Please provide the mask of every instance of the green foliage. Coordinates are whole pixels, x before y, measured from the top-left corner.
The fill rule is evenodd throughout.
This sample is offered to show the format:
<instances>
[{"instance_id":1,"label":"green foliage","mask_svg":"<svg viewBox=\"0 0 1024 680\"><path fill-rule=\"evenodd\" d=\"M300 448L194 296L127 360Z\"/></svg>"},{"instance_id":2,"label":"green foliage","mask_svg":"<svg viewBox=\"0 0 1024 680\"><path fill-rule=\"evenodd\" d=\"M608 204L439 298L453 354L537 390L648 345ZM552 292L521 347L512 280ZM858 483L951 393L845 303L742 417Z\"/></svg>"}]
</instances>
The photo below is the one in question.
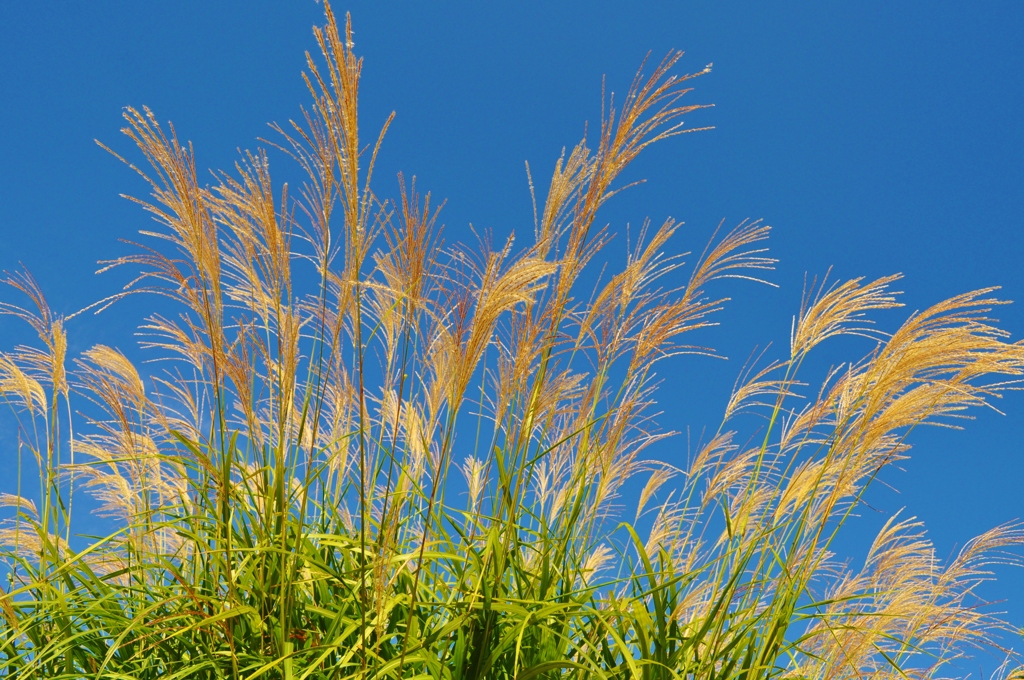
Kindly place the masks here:
<instances>
[{"instance_id":1,"label":"green foliage","mask_svg":"<svg viewBox=\"0 0 1024 680\"><path fill-rule=\"evenodd\" d=\"M249 153L212 188L199 184L191 149L163 131L150 111L128 111L126 132L150 164L151 199L138 201L158 222L155 244L113 264L140 272L130 290L167 297L177 316L152 315L142 327L149 348L165 360L166 370L146 378L115 348L96 346L68 365L66 332L27 273L7 280L32 300L32 310L4 303L0 310L30 322L42 344L0 355L0 389L18 417L22 460L39 471L39 490L0 496L10 515L0 530L9 585L0 597L0 668L7 678L518 678L742 679L934 676L972 646L987 644L1004 624L980 611L970 594L995 555L1024 541L1020 527L1002 526L974 540L950 564L939 564L916 522L891 520L859 571L833 560L833 540L881 469L906 454L906 435L920 423L941 423L994 396L1024 370L1024 347L987 322L991 291L970 292L913 315L891 337L872 330L865 314L898 305L888 286L898 277L824 285L809 295L794 325L789 356L749 373L735 390L720 428L682 470L641 455L663 436L652 424L653 365L676 354L711 352L683 341L684 334L706 326L724 301L706 292L721 278L750 278L773 265L761 246L769 228L746 222L708 246L681 288L660 288L684 263L663 253L676 224L646 229L624 267L589 292L581 275L608 240L594 217L617 189L620 172L648 145L682 133L690 75L671 75L679 54L668 55L649 78L638 75L624 101L608 108L594 149L584 140L557 162L529 246L444 246L430 199L403 185L398 200L384 200L369 188L377 149L359 139L357 100L361 63L328 7L326 27L315 32L324 61L309 60L306 80L314 103L298 123L279 129L279 145L307 175L301 192L273 185L265 152ZM868 356L830 375L812 400L794 393L803 359L823 341L844 334L869 335L878 344ZM110 537L83 539L72 534L73 501L86 492L119 527ZM624 483L647 478L635 508L615 505ZM738 437L745 412L766 417L753 440Z\"/></svg>"}]
</instances>

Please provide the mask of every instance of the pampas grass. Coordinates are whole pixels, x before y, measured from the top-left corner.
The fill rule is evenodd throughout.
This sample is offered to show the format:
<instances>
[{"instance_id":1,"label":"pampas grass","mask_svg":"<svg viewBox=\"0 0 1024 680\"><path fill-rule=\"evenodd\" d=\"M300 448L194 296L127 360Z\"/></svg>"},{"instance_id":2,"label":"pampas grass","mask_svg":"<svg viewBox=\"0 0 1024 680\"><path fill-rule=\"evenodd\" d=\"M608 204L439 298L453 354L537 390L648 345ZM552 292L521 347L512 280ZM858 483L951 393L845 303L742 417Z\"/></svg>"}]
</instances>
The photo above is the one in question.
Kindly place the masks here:
<instances>
[{"instance_id":1,"label":"pampas grass","mask_svg":"<svg viewBox=\"0 0 1024 680\"><path fill-rule=\"evenodd\" d=\"M361 72L349 25L340 26L329 7L305 76L313 104L274 141L306 175L299 191L273 182L266 152L247 153L211 187L199 183L192 150L148 110L127 110L125 130L152 194L135 200L156 222L134 254L107 264L136 272L127 293L161 295L173 315L154 314L142 325L144 344L163 367L145 374L120 351L102 345L68 358L66 331L27 272L6 279L28 302L0 309L29 323L40 342L0 354L0 389L19 421L21 467L38 471L38 487L0 496L7 513L0 534L8 585L0 596L0 669L17 678L754 678L941 677L974 649L994 646L1009 627L981 606L973 591L1024 542L1024 526L1002 525L976 538L948 563L938 560L919 522L895 516L881 531L859 571L837 558L837 536L883 469L906 456L916 426L945 423L993 400L1024 372L1024 349L989 321L995 290L972 291L913 314L891 335L870 324L872 312L898 307L896 277L823 283L810 291L794 320L789 353L748 372L724 407L723 423L682 470L646 457L645 449L665 436L653 423L654 365L676 355L710 351L690 342L688 332L708 326L726 301L717 291L721 278L761 279L774 263L764 252L769 227L749 221L719 235L692 264L663 254L677 225L646 226L623 267L597 284L583 274L609 241L597 212L621 187L619 175L648 146L688 132L693 74L677 74L677 53L635 79L623 101L609 102L596 139L582 141L555 163L531 233L497 244L444 242L435 201L403 181L396 199L374 193L373 166L387 127L366 138L356 115ZM811 387L800 381L804 359L832 337L866 334L875 349ZM72 534L73 499L83 493L118 527L109 537L83 539ZM750 432L748 413L763 415L762 427Z\"/></svg>"}]
</instances>

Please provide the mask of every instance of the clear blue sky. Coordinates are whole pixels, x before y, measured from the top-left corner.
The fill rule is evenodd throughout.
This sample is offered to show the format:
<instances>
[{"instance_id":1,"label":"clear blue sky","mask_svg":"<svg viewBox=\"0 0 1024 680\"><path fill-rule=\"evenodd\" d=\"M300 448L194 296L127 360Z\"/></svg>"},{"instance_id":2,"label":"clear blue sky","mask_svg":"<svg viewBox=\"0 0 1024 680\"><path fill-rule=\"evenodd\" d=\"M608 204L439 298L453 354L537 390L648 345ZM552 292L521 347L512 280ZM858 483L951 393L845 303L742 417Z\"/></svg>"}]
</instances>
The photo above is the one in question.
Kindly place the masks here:
<instances>
[{"instance_id":1,"label":"clear blue sky","mask_svg":"<svg viewBox=\"0 0 1024 680\"><path fill-rule=\"evenodd\" d=\"M731 357L729 363L687 358L667 368L672 389L662 391L663 425L677 429L714 426L742 361L755 345L785 344L806 273L873 277L900 271L910 311L968 289L997 284L1016 305L998 310L1003 327L1024 337L1024 41L1024 2L847 3L601 2L336 3L335 10L353 12L357 51L365 57L362 118L365 129L375 129L392 109L398 116L382 153L377 188L388 195L398 170L417 175L420 186L449 201L442 216L449 239L468 235L468 223L503 233L529 230L532 220L522 161L545 177L562 147L576 143L586 122L599 119L601 75L621 93L648 49L658 58L673 47L687 50L681 68L695 71L714 61L713 73L696 81L692 100L716 104L687 121L716 130L669 141L640 159L632 175L651 180L621 197L604 216L621 235L627 225L672 216L687 223L676 248L699 250L718 221L762 217L775 228L770 248L782 263L771 278L781 287L736 286L721 328L705 337ZM225 167L268 131L267 121L287 121L307 99L300 76L304 50L315 48L309 27L322 19L322 6L310 0L158 3L14 2L0 2L0 268L23 262L38 276L56 309L68 313L116 289L122 280L92 275L97 260L126 252L116 239L133 237L148 219L117 194L144 191L136 176L92 143L95 137L121 151L131 147L119 134L121 107L148 105L196 145L200 167ZM880 492L864 521L873 527L901 507L925 520L941 556L994 524L1024 516L1024 394L1010 394L1001 404L1007 416L983 413L962 432L930 431L916 436L912 460L885 478L902 493ZM72 326L74 350L98 341L132 347L131 329L145 308L136 304L122 314L83 319ZM1006 571L1001 589L1017 624L1024 625L1024 574ZM0 341L7 347L17 336L9 322L0 322Z\"/></svg>"}]
</instances>

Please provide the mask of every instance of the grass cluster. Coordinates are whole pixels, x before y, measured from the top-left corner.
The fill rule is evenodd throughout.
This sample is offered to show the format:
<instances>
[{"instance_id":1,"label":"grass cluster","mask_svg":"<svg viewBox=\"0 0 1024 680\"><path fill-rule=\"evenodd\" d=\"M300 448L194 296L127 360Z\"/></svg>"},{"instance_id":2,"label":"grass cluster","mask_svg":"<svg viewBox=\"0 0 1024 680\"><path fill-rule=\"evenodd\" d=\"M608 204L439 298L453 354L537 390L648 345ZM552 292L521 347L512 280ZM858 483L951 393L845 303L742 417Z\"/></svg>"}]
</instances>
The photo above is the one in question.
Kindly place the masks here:
<instances>
[{"instance_id":1,"label":"grass cluster","mask_svg":"<svg viewBox=\"0 0 1024 680\"><path fill-rule=\"evenodd\" d=\"M138 201L158 224L135 254L110 264L139 272L129 291L160 294L176 314L151 316L142 327L145 343L166 369L144 374L118 349L98 345L71 360L64 326L27 273L7 278L31 303L0 308L30 323L41 343L0 354L0 389L18 417L21 465L39 472L39 488L0 496L9 513L0 531L7 584L0 596L0 676L16 678L520 678L764 678L931 677L959 671L956 660L1006 628L979 608L972 590L1024 537L1020 526L1001 526L973 540L949 563L938 561L917 522L895 518L885 526L859 569L833 557L835 537L880 471L906 454L906 435L920 423L944 423L993 397L1024 370L1024 349L986 319L992 290L973 291L913 314L891 335L873 329L868 314L898 306L890 278L823 285L809 292L794 322L788 356L750 371L734 390L720 426L682 468L652 460L643 451L663 436L653 425L654 365L673 354L704 352L685 334L708 325L724 300L710 292L723 277L754 278L773 265L762 249L769 228L747 222L713 241L682 277L683 261L663 254L676 225L647 228L621 268L598 283L584 272L609 240L596 214L620 187L620 174L647 146L682 133L690 75L673 75L673 54L606 111L595 141L583 141L557 161L527 244L444 244L430 198L404 186L394 201L374 194L370 180L384 130L367 145L356 121L361 62L328 8L326 25L315 33L323 57L307 61L312 106L276 142L306 175L300 191L273 184L265 152L247 154L211 187L199 182L192 152L147 111L128 110L126 131L149 165L150 198ZM850 333L875 339L869 355L832 372L816 390L800 383L801 364L825 340ZM83 492L118 526L103 538L75 537ZM763 414L760 427L743 435L745 413ZM643 491L621 494L630 479Z\"/></svg>"}]
</instances>

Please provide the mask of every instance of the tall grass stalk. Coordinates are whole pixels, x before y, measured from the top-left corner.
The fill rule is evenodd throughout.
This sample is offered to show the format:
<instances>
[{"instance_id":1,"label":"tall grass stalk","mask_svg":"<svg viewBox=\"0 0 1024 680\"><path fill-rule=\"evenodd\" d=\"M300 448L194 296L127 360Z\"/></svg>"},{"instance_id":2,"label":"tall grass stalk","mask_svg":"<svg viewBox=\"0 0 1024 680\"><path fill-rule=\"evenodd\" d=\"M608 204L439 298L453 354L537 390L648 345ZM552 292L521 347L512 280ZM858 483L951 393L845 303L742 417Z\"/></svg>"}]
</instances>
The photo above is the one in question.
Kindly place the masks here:
<instances>
[{"instance_id":1,"label":"tall grass stalk","mask_svg":"<svg viewBox=\"0 0 1024 680\"><path fill-rule=\"evenodd\" d=\"M763 250L769 227L748 221L717 237L681 278L684 261L663 254L677 224L646 226L623 267L594 286L589 270L610 238L597 213L621 187L620 174L647 146L684 133L694 73L677 76L675 52L606 107L596 139L582 141L556 162L530 234L474 246L444 243L432 197L402 183L396 200L371 190L374 163L388 124L367 140L356 115L362 63L353 52L352 33L328 10L305 76L312 104L296 122L277 128L277 144L306 175L299 191L272 182L266 152L247 153L211 187L198 178L193 153L148 110L127 110L125 132L149 167L133 166L153 188L138 204L157 221L136 253L107 264L138 272L126 293L150 293L168 300L142 327L144 344L165 368L144 374L119 350L101 345L69 359L64 325L27 272L6 278L30 303L0 309L29 323L41 342L0 355L0 388L18 421L19 468L38 470L38 485L0 496L9 514L0 531L8 582L0 597L0 674L14 678L519 678L925 678L963 671L956 662L973 648L993 645L1007 626L980 607L973 590L1024 538L1020 525L1000 526L973 540L950 562L937 560L919 522L895 517L883 528L859 570L835 558L836 538L874 479L908 450L907 436L920 424L945 424L996 397L1024 370L1024 347L989 322L993 290L968 292L911 315L892 335L874 329L869 314L898 306L892 277L823 284L811 290L794 321L788 356L748 372L726 405L722 424L683 467L657 462L644 451L665 436L652 423L656 363L678 354L708 353L686 334L709 325L726 300L712 290L725 278L757 279L774 264ZM874 347L866 357L835 370L806 399L801 364L824 341L841 335L867 335ZM118 530L100 539L76 536L71 501L84 492ZM741 413L765 416L754 433Z\"/></svg>"}]
</instances>

